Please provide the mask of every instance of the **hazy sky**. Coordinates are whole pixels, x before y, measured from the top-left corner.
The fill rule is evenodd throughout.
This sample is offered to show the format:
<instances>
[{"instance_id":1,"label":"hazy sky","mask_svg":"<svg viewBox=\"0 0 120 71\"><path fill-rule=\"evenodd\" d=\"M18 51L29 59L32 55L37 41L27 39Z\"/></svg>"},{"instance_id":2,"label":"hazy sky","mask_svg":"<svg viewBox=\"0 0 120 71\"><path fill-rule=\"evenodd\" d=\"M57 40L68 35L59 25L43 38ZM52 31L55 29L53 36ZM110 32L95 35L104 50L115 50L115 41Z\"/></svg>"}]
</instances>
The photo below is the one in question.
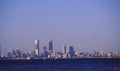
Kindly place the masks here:
<instances>
[{"instance_id":1,"label":"hazy sky","mask_svg":"<svg viewBox=\"0 0 120 71\"><path fill-rule=\"evenodd\" d=\"M54 49L56 51L60 51L61 47L64 43L66 45L70 44L74 46L75 50L80 52L87 51L97 50L114 51L120 51L120 0L0 0L0 42L2 49L2 54L6 54L9 49L14 48L18 48L23 51L27 52L34 49L34 40L35 38L39 38L40 44L40 51L43 46L47 46L48 48L48 42L53 39Z\"/></svg>"}]
</instances>

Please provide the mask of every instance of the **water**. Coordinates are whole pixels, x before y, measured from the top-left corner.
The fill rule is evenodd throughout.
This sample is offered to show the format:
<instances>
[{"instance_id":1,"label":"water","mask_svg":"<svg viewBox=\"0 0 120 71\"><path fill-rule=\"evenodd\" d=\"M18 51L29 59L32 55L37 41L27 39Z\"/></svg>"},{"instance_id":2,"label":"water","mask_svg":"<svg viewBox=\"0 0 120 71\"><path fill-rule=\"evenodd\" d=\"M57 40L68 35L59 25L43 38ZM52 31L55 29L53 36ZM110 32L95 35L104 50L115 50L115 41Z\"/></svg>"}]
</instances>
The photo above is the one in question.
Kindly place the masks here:
<instances>
[{"instance_id":1,"label":"water","mask_svg":"<svg viewBox=\"0 0 120 71\"><path fill-rule=\"evenodd\" d=\"M0 71L120 71L120 60L119 58L115 59L114 58L108 59L102 59L98 58L100 59L61 59L57 60L59 59L55 60L57 59L44 60L40 59L42 60L24 60L18 61L20 60L16 60L10 61L12 60L4 61L0 61Z\"/></svg>"}]
</instances>

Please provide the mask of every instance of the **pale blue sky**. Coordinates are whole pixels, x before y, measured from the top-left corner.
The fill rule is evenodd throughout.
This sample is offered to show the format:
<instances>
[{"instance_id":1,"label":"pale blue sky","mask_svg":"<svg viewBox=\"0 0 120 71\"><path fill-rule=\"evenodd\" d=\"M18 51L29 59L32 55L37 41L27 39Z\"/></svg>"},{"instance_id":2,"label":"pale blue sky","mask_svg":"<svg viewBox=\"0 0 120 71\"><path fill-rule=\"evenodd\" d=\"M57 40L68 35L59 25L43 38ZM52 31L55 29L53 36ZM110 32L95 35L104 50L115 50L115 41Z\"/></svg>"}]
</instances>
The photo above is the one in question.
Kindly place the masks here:
<instances>
[{"instance_id":1,"label":"pale blue sky","mask_svg":"<svg viewBox=\"0 0 120 71\"><path fill-rule=\"evenodd\" d=\"M6 54L9 49L18 47L21 50L25 50L23 51L27 52L34 49L34 40L36 37L39 38L40 42L40 51L43 46L47 46L48 48L48 42L53 39L54 46L54 50L56 51L60 51L61 47L64 43L66 45L70 44L74 46L75 50L80 52L87 51L97 50L116 51L120 51L120 0L0 0L0 41L2 49L2 54Z\"/></svg>"}]
</instances>

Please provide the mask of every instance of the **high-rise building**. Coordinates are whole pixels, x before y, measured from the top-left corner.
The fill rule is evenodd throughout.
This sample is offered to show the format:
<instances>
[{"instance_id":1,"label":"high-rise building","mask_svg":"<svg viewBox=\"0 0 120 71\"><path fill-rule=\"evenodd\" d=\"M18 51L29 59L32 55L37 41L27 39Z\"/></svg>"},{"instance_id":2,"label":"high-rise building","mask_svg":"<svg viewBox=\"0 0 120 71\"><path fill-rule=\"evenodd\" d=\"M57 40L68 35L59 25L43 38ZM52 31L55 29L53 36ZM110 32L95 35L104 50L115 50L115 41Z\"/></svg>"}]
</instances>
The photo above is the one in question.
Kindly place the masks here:
<instances>
[{"instance_id":1,"label":"high-rise building","mask_svg":"<svg viewBox=\"0 0 120 71\"><path fill-rule=\"evenodd\" d=\"M39 40L37 39L35 39L35 55L38 56L39 56Z\"/></svg>"},{"instance_id":2,"label":"high-rise building","mask_svg":"<svg viewBox=\"0 0 120 71\"><path fill-rule=\"evenodd\" d=\"M52 53L53 51L53 44L52 39L49 43L49 52Z\"/></svg>"},{"instance_id":3,"label":"high-rise building","mask_svg":"<svg viewBox=\"0 0 120 71\"><path fill-rule=\"evenodd\" d=\"M46 46L44 46L42 50L43 57L46 58L48 57L48 54Z\"/></svg>"},{"instance_id":4,"label":"high-rise building","mask_svg":"<svg viewBox=\"0 0 120 71\"><path fill-rule=\"evenodd\" d=\"M47 51L47 49L45 45L42 50L45 51Z\"/></svg>"},{"instance_id":5,"label":"high-rise building","mask_svg":"<svg viewBox=\"0 0 120 71\"><path fill-rule=\"evenodd\" d=\"M62 53L65 54L66 52L66 46L64 44L62 47Z\"/></svg>"},{"instance_id":6,"label":"high-rise building","mask_svg":"<svg viewBox=\"0 0 120 71\"><path fill-rule=\"evenodd\" d=\"M17 47L15 50L15 55L16 57L20 57L21 52L20 51Z\"/></svg>"},{"instance_id":7,"label":"high-rise building","mask_svg":"<svg viewBox=\"0 0 120 71\"><path fill-rule=\"evenodd\" d=\"M68 49L69 57L73 57L75 54L74 49L72 45L68 45Z\"/></svg>"},{"instance_id":8,"label":"high-rise building","mask_svg":"<svg viewBox=\"0 0 120 71\"><path fill-rule=\"evenodd\" d=\"M9 58L14 57L12 58L16 57L16 53L14 49L10 49L12 50L9 50L7 55L8 57Z\"/></svg>"}]
</instances>

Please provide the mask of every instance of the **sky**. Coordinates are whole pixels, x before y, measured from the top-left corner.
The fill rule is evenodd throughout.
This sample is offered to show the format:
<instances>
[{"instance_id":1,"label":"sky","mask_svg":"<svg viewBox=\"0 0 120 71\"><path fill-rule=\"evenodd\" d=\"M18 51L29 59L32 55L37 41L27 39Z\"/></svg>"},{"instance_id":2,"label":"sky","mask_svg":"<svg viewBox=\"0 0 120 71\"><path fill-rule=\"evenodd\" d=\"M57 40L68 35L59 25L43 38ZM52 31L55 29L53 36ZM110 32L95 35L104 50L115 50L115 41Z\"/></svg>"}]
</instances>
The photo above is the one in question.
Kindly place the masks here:
<instances>
[{"instance_id":1,"label":"sky","mask_svg":"<svg viewBox=\"0 0 120 71\"><path fill-rule=\"evenodd\" d=\"M39 40L40 48L40 52L43 46L49 47L48 46L48 44L51 39L53 42L53 47L54 51L60 51L62 45L73 45L75 50L76 51L80 52L101 51L101 50L108 51L120 51L120 0L0 0L0 41L2 52L2 54L7 54L8 50L14 48L18 48L26 53L30 51L35 49L34 42L34 41L37 37Z\"/></svg>"}]
</instances>

